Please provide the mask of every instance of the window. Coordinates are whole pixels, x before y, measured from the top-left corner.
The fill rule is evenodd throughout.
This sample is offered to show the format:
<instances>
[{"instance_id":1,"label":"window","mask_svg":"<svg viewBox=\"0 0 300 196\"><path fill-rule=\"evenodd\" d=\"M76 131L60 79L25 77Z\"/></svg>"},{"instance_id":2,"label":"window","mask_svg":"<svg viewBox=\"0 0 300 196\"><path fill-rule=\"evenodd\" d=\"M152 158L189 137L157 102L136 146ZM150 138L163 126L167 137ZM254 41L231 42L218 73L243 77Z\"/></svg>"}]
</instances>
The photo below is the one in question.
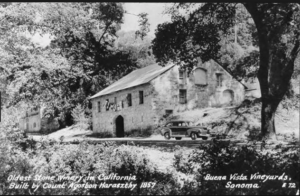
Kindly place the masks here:
<instances>
[{"instance_id":1,"label":"window","mask_svg":"<svg viewBox=\"0 0 300 196\"><path fill-rule=\"evenodd\" d=\"M114 104L117 105L117 97L114 97Z\"/></svg>"},{"instance_id":2,"label":"window","mask_svg":"<svg viewBox=\"0 0 300 196\"><path fill-rule=\"evenodd\" d=\"M143 104L144 102L144 98L143 91L139 91L139 104Z\"/></svg>"},{"instance_id":3,"label":"window","mask_svg":"<svg viewBox=\"0 0 300 196\"><path fill-rule=\"evenodd\" d=\"M124 101L122 99L121 103L121 107L124 108Z\"/></svg>"},{"instance_id":4,"label":"window","mask_svg":"<svg viewBox=\"0 0 300 196\"><path fill-rule=\"evenodd\" d=\"M94 104L90 101L88 101L88 109L93 109L92 105L93 106L92 104Z\"/></svg>"},{"instance_id":5,"label":"window","mask_svg":"<svg viewBox=\"0 0 300 196\"><path fill-rule=\"evenodd\" d=\"M109 100L110 99L106 99L106 105L105 103L106 111L108 111L110 107Z\"/></svg>"},{"instance_id":6,"label":"window","mask_svg":"<svg viewBox=\"0 0 300 196\"><path fill-rule=\"evenodd\" d=\"M180 84L185 84L186 80L186 74L185 70L181 69L179 69L179 80Z\"/></svg>"},{"instance_id":7,"label":"window","mask_svg":"<svg viewBox=\"0 0 300 196\"><path fill-rule=\"evenodd\" d=\"M34 121L33 127L35 128L36 127L36 123Z\"/></svg>"},{"instance_id":8,"label":"window","mask_svg":"<svg viewBox=\"0 0 300 196\"><path fill-rule=\"evenodd\" d=\"M184 89L180 89L179 92L179 103L183 104L187 103L187 101L186 90Z\"/></svg>"},{"instance_id":9,"label":"window","mask_svg":"<svg viewBox=\"0 0 300 196\"><path fill-rule=\"evenodd\" d=\"M130 93L127 95L127 103L129 107L132 106L132 97Z\"/></svg>"},{"instance_id":10,"label":"window","mask_svg":"<svg viewBox=\"0 0 300 196\"><path fill-rule=\"evenodd\" d=\"M173 112L173 110L165 110L166 117L167 116L168 116L172 114Z\"/></svg>"},{"instance_id":11,"label":"window","mask_svg":"<svg viewBox=\"0 0 300 196\"><path fill-rule=\"evenodd\" d=\"M205 69L201 68L197 68L196 70L195 68L194 75L195 84L203 85L207 85L207 73Z\"/></svg>"},{"instance_id":12,"label":"window","mask_svg":"<svg viewBox=\"0 0 300 196\"><path fill-rule=\"evenodd\" d=\"M182 122L182 126L186 126L185 127L189 125L185 122Z\"/></svg>"},{"instance_id":13,"label":"window","mask_svg":"<svg viewBox=\"0 0 300 196\"><path fill-rule=\"evenodd\" d=\"M172 126L179 126L179 122L174 122L173 121Z\"/></svg>"},{"instance_id":14,"label":"window","mask_svg":"<svg viewBox=\"0 0 300 196\"><path fill-rule=\"evenodd\" d=\"M180 69L179 72L179 79L184 79L184 70Z\"/></svg>"},{"instance_id":15,"label":"window","mask_svg":"<svg viewBox=\"0 0 300 196\"><path fill-rule=\"evenodd\" d=\"M217 82L217 86L220 87L222 86L222 78L223 80L222 75L221 73L216 73Z\"/></svg>"},{"instance_id":16,"label":"window","mask_svg":"<svg viewBox=\"0 0 300 196\"><path fill-rule=\"evenodd\" d=\"M98 109L98 113L101 112L101 104L99 100L97 103Z\"/></svg>"}]
</instances>

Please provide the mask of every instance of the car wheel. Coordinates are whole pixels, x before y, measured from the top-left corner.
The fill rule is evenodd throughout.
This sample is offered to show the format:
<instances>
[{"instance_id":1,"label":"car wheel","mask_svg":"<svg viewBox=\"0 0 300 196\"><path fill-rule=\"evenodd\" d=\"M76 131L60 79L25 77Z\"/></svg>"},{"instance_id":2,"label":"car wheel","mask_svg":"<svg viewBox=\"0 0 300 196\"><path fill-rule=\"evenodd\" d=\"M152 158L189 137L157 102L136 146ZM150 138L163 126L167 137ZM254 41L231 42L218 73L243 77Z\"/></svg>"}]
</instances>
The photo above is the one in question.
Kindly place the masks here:
<instances>
[{"instance_id":1,"label":"car wheel","mask_svg":"<svg viewBox=\"0 0 300 196\"><path fill-rule=\"evenodd\" d=\"M181 140L183 138L179 137L175 137L176 140Z\"/></svg>"},{"instance_id":2,"label":"car wheel","mask_svg":"<svg viewBox=\"0 0 300 196\"><path fill-rule=\"evenodd\" d=\"M192 134L191 132L191 138L192 140L196 140L197 138L197 134L193 132Z\"/></svg>"},{"instance_id":3,"label":"car wheel","mask_svg":"<svg viewBox=\"0 0 300 196\"><path fill-rule=\"evenodd\" d=\"M206 136L202 137L202 140L207 140L208 138L209 137L204 137Z\"/></svg>"},{"instance_id":4,"label":"car wheel","mask_svg":"<svg viewBox=\"0 0 300 196\"><path fill-rule=\"evenodd\" d=\"M171 136L170 138L170 133L168 132L167 131L164 135L165 139L170 140Z\"/></svg>"}]
</instances>

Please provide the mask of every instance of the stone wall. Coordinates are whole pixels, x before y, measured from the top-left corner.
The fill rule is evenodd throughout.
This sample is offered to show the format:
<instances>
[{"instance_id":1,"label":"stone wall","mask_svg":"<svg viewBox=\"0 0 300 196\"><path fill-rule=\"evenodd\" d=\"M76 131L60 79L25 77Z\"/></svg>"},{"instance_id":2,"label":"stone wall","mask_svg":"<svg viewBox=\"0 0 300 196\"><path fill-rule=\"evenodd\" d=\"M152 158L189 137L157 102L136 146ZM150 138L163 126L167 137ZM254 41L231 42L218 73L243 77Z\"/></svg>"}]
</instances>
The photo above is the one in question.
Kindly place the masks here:
<instances>
[{"instance_id":1,"label":"stone wall","mask_svg":"<svg viewBox=\"0 0 300 196\"><path fill-rule=\"evenodd\" d=\"M248 81L246 84L248 88L248 90L246 90L245 95L245 97L250 98L250 97L255 98L259 98L261 97L260 86L259 82L257 78L256 78L252 81Z\"/></svg>"},{"instance_id":2,"label":"stone wall","mask_svg":"<svg viewBox=\"0 0 300 196\"><path fill-rule=\"evenodd\" d=\"M92 99L93 129L94 132L100 132L107 131L111 132L116 133L116 125L115 120L120 114L124 120L124 131L127 132L133 129L142 129L148 126L153 126L154 118L153 119L154 113L152 109L152 101L151 96L153 92L153 87L149 84L145 84L140 86L127 89L111 94L102 96L98 98ZM106 99L110 99L108 101L114 103L115 96L117 99L117 110L109 108L107 112L105 107ZM128 106L127 100L126 98L128 93L132 93L132 106ZM143 91L144 95L144 103L142 104L139 103L139 91ZM97 104L100 100L101 108L101 112L98 112L98 108ZM124 108L123 109L121 101L123 101Z\"/></svg>"},{"instance_id":3,"label":"stone wall","mask_svg":"<svg viewBox=\"0 0 300 196\"><path fill-rule=\"evenodd\" d=\"M166 110L173 110L173 114L187 110L191 110L195 108L216 107L226 106L231 104L236 105L240 103L244 100L244 93L245 93L243 85L237 81L228 73L221 67L213 61L208 62L203 64L199 63L198 67L204 68L206 71L206 85L195 85L195 69L187 76L185 81L179 78L179 67L175 66L164 74L159 77L155 79L150 83L154 86L153 99L153 108L157 117L157 124L161 116L166 115ZM187 95L187 101L185 104L179 103L179 89L186 89ZM229 91L233 93L233 99L231 103L226 102L227 95L225 93ZM218 86L216 73L222 74L222 84Z\"/></svg>"},{"instance_id":4,"label":"stone wall","mask_svg":"<svg viewBox=\"0 0 300 196\"><path fill-rule=\"evenodd\" d=\"M221 67L213 61L208 62L203 64L199 63L198 67L202 68L206 70L205 75L200 75L207 77L204 79L199 78L195 75L196 69L194 69L188 76L185 72L186 79L179 79L179 67L175 66L163 74L154 79L148 84L143 85L127 89L108 95L101 96L92 100L93 108L93 131L97 132L108 131L116 134L116 118L121 115L124 120L124 126L125 132L135 129L143 129L149 126L155 126L161 123L170 111L174 114L187 110L191 110L195 108L216 107L239 104L243 101L245 91L243 85L237 81ZM187 98L186 103L179 103L179 93L180 89L186 89ZM110 102L114 103L115 96L117 99L117 109L111 107L107 112L105 106L107 98ZM144 90L144 104L139 104L139 91ZM128 93L132 93L132 106L128 106L126 97ZM222 82L218 85L216 73L222 74ZM195 79L201 82L205 81L206 85L199 85L195 84ZM98 100L101 104L101 112L98 112ZM122 105L121 101L123 101L124 108L121 107ZM229 101L225 99L233 98Z\"/></svg>"},{"instance_id":5,"label":"stone wall","mask_svg":"<svg viewBox=\"0 0 300 196\"><path fill-rule=\"evenodd\" d=\"M230 74L215 62L212 60L202 64L200 61L197 66L207 70L207 86L203 87L199 92L199 86L195 85L193 81L195 79L192 72L189 82L191 89L192 87L191 93L198 94L193 97L198 97L198 102L197 107L203 108L204 107L216 107L230 105L230 103L226 102L227 97L225 92L232 91L233 95L232 105L237 105L244 100L245 90L244 86L230 75ZM217 74L221 74L222 80L221 86L217 84Z\"/></svg>"}]
</instances>

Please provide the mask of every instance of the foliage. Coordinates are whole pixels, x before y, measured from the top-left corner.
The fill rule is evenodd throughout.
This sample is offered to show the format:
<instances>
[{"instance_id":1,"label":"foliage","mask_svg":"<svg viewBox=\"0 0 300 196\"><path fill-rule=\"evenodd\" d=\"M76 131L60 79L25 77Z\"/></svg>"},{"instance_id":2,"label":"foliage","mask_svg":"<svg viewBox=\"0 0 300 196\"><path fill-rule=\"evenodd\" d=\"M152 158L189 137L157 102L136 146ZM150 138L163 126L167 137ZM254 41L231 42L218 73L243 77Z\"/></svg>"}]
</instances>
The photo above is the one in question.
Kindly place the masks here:
<instances>
[{"instance_id":1,"label":"foliage","mask_svg":"<svg viewBox=\"0 0 300 196\"><path fill-rule=\"evenodd\" d=\"M1 153L0 160L2 166L0 172L1 178L1 193L4 194L55 194L71 194L80 195L84 194L101 195L109 195L124 194L128 195L145 194L167 194L171 191L171 187L176 186L176 183L172 177L172 174L159 172L156 165L150 161L148 157L141 148L133 146L125 146L127 145L118 146L108 143L96 145L91 145L86 142L82 142L77 145L59 143L54 141L45 140L37 144L32 150L22 151L17 148L12 149L6 148L1 144ZM109 175L114 173L120 176L126 176L135 175L136 179L131 182L139 184L134 190L122 189L89 189L79 188L75 190L71 188L59 189L50 189L40 188L35 192L31 189L24 190L20 189L8 189L7 177L12 174L29 175L57 176L61 175L74 176L96 176L95 180L89 183L99 184L105 181L96 178L100 175ZM152 189L142 189L138 188L142 182L149 182L147 181L157 182L156 186ZM43 180L34 182L40 184L48 182L57 184L58 182L51 182L47 180ZM73 182L65 180L67 187ZM117 183L113 180L107 180L106 183ZM29 180L31 186L34 180Z\"/></svg>"},{"instance_id":2,"label":"foliage","mask_svg":"<svg viewBox=\"0 0 300 196\"><path fill-rule=\"evenodd\" d=\"M152 129L154 128L152 126L148 126L145 128L140 128L132 129L128 131L127 131L123 134L125 134L125 137L150 137L153 133Z\"/></svg>"},{"instance_id":3,"label":"foliage","mask_svg":"<svg viewBox=\"0 0 300 196\"><path fill-rule=\"evenodd\" d=\"M16 115L17 115L25 111L26 107L24 107L24 105L13 107L2 107L1 113L0 132L0 139L2 140L6 140L10 141L15 142L21 141L26 135L24 132L19 129L19 123L16 119Z\"/></svg>"},{"instance_id":4,"label":"foliage","mask_svg":"<svg viewBox=\"0 0 300 196\"><path fill-rule=\"evenodd\" d=\"M117 173L122 176L136 175L137 188L132 191L126 190L128 191L117 191L114 193L125 194L134 194L143 195L147 194L151 195L164 194L168 194L172 191L172 187L176 186L176 182L173 178L172 173L162 173L157 170L157 166L150 161L147 154L144 153L143 149L133 146L127 146L123 145L114 150L111 156L110 163L110 168L109 173ZM142 182L149 182L149 181L157 183L153 189L143 189L139 188Z\"/></svg>"},{"instance_id":5,"label":"foliage","mask_svg":"<svg viewBox=\"0 0 300 196\"><path fill-rule=\"evenodd\" d=\"M176 170L183 173L193 173L194 169L195 165L194 167L193 162L189 161L189 154L187 153L185 153L185 151L181 149L182 150L176 150L174 156L174 160L173 165Z\"/></svg>"},{"instance_id":6,"label":"foliage","mask_svg":"<svg viewBox=\"0 0 300 196\"><path fill-rule=\"evenodd\" d=\"M139 37L142 39L150 32L150 27L149 29L150 23L148 21L147 15L149 14L145 13L141 13L137 16L139 16L139 22L140 30L139 30L135 32L136 38Z\"/></svg>"},{"instance_id":7,"label":"foliage","mask_svg":"<svg viewBox=\"0 0 300 196\"><path fill-rule=\"evenodd\" d=\"M16 129L16 123L13 119L16 111L11 106L6 114L1 124L1 133L8 133L6 134L1 134L0 141L0 193L5 195L10 194L18 194L27 195L31 194L38 195L46 195L67 194L84 195L88 194L97 195L114 195L119 194L123 195L150 194L168 194L175 190L171 188L177 186L172 174L165 172L163 173L157 170L157 166L153 162L149 160L148 156L143 149L139 147L122 145L118 146L114 143L106 142L102 144L93 145L86 142L79 142L79 144L69 144L46 139L42 141L36 142L29 138L20 131ZM37 184L50 183L55 184L60 183L47 180L35 181L31 179L37 175L48 176L57 176L61 175L74 176L78 175L85 176L96 176L96 181L90 181L91 184L99 184L105 181L98 180L97 177L102 174L108 175L114 173L120 176L128 175L136 175L137 180L133 180L132 183L138 183L139 187L142 182L157 182L156 186L152 190L135 188L134 190L130 191L126 189L89 189L79 188L75 190L71 188L46 189L40 187L34 192L33 188L25 189L9 189L10 182L7 180L10 175L32 176L28 183L31 187L33 183ZM65 180L67 187L73 182ZM106 181L111 182L116 183L116 181Z\"/></svg>"},{"instance_id":8,"label":"foliage","mask_svg":"<svg viewBox=\"0 0 300 196\"><path fill-rule=\"evenodd\" d=\"M80 128L85 130L89 128L91 124L91 116L87 116L89 115L85 114L85 110L79 103L72 111L72 113L71 113L75 123L75 127L76 126Z\"/></svg>"},{"instance_id":9,"label":"foliage","mask_svg":"<svg viewBox=\"0 0 300 196\"><path fill-rule=\"evenodd\" d=\"M88 135L89 137L104 138L110 138L114 137L113 133L110 131L104 131L100 132L94 132L90 135Z\"/></svg>"},{"instance_id":10,"label":"foliage","mask_svg":"<svg viewBox=\"0 0 300 196\"><path fill-rule=\"evenodd\" d=\"M191 153L187 159L185 158L180 161L183 163L175 165L178 170L190 173L196 169L195 183L185 183L182 194L192 194L235 195L253 194L254 195L267 194L275 194L294 195L299 187L299 170L297 169L300 165L299 158L299 151L295 149L286 150L282 149L278 151L261 151L256 149L255 145L249 145L238 147L231 144L221 143L216 142L209 145L202 145L196 150ZM254 173L258 173L262 175L274 175L283 176L287 175L291 180L287 179L281 180L268 180L265 182L255 179L249 180L230 180L230 176L236 174L245 176L249 179ZM258 184L259 188L226 188L226 184L230 181L234 184L245 183ZM211 176L226 176L226 180L205 180L205 178L208 174ZM282 188L283 182L290 183L295 183L296 187L292 189ZM196 163L200 165L198 168L190 166ZM179 162L179 157L175 160Z\"/></svg>"},{"instance_id":11,"label":"foliage","mask_svg":"<svg viewBox=\"0 0 300 196\"><path fill-rule=\"evenodd\" d=\"M7 77L8 83L8 93L10 96L10 104L14 105L24 100L34 107L44 102L47 107L47 114L53 118L58 118L61 127L72 124L73 120L71 114L72 109L79 103L83 104L85 108L89 106L87 98L136 68L136 59L132 58L130 52L113 46L116 39L116 33L120 28L123 18L124 11L121 3L12 3L5 7L1 7L0 11L1 23L1 68L1 72ZM32 36L41 34L44 38L48 36L51 42L48 46L44 47L32 41Z\"/></svg>"},{"instance_id":12,"label":"foliage","mask_svg":"<svg viewBox=\"0 0 300 196\"><path fill-rule=\"evenodd\" d=\"M138 67L144 67L155 63L155 59L151 48L151 37L147 36L142 39L138 37L135 37L134 32L132 31L126 32L120 31L116 34L118 35L117 43L117 47L123 50L130 51L132 58L137 59L137 63Z\"/></svg>"}]
</instances>

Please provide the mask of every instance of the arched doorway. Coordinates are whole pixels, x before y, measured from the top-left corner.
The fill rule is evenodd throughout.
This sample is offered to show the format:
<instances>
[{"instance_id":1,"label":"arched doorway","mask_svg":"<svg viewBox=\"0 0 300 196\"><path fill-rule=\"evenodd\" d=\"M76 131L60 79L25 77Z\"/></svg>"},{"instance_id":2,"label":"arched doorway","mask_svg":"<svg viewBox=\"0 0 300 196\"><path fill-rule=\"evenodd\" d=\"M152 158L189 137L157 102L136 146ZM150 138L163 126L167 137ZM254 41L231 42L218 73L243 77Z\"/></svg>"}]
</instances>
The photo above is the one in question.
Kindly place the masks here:
<instances>
[{"instance_id":1,"label":"arched doorway","mask_svg":"<svg viewBox=\"0 0 300 196\"><path fill-rule=\"evenodd\" d=\"M224 91L223 92L223 99L222 101L224 105L233 105L234 97L234 92L232 90L228 89Z\"/></svg>"},{"instance_id":2,"label":"arched doorway","mask_svg":"<svg viewBox=\"0 0 300 196\"><path fill-rule=\"evenodd\" d=\"M124 118L120 115L116 118L115 122L116 128L116 136L119 137L124 137Z\"/></svg>"}]
</instances>

